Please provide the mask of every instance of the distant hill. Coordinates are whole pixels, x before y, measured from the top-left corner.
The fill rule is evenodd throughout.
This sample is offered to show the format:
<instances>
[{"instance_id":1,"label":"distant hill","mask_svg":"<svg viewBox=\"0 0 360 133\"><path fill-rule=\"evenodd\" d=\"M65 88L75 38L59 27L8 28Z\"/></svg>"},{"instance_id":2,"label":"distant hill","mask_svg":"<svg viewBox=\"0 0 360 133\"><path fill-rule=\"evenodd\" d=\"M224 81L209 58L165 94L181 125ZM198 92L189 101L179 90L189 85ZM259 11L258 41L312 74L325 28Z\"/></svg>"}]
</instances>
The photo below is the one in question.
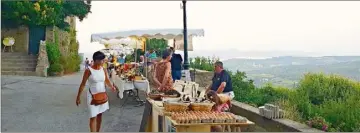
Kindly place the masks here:
<instances>
[{"instance_id":1,"label":"distant hill","mask_svg":"<svg viewBox=\"0 0 360 133\"><path fill-rule=\"evenodd\" d=\"M245 71L250 79L253 79L256 85L259 86L263 85L269 82L275 85L279 85L289 87L294 87L299 80L305 73L312 72L322 72L328 74L336 74L340 75L356 80L360 81L360 56L335 56L313 57L302 57L284 56L282 57L277 57L265 59L231 59L223 61L226 68L233 71L239 70L241 71Z\"/></svg>"}]
</instances>

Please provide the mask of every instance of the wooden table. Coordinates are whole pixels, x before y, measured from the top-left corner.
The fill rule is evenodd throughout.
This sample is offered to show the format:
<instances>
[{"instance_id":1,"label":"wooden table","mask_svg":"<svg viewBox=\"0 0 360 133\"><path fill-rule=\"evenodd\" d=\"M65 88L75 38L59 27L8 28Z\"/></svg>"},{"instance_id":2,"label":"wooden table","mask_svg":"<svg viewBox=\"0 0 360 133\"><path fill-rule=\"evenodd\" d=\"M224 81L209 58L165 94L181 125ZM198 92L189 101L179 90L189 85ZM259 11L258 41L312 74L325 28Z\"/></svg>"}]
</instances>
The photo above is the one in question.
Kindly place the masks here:
<instances>
[{"instance_id":1,"label":"wooden table","mask_svg":"<svg viewBox=\"0 0 360 133\"><path fill-rule=\"evenodd\" d=\"M162 105L162 101L155 101L149 98L147 98L144 112L143 117L142 124L139 132L163 132L164 127L165 125L164 120L165 122L164 112L164 108Z\"/></svg>"},{"instance_id":2,"label":"wooden table","mask_svg":"<svg viewBox=\"0 0 360 133\"><path fill-rule=\"evenodd\" d=\"M182 123L178 123L174 120L172 120L169 116L165 116L165 122L166 126L165 128L165 132L211 132L211 126L219 126L219 125L224 127L227 126L234 126L238 128L243 127L247 127L253 125L254 125L254 123L250 121L248 121L245 123L185 123L187 124ZM235 132L240 132L240 130L239 130ZM224 129L223 131L225 131Z\"/></svg>"},{"instance_id":3,"label":"wooden table","mask_svg":"<svg viewBox=\"0 0 360 133\"><path fill-rule=\"evenodd\" d=\"M170 116L167 116L168 113L164 111L164 107L163 106L162 101L155 101L149 98L147 98L141 126L139 132L211 132L211 126L221 125L221 126L229 128L230 126L238 128L251 126L255 124L251 121L247 121L246 123L191 123L187 124L177 123L176 121L172 120ZM240 130L236 131L239 132Z\"/></svg>"}]
</instances>

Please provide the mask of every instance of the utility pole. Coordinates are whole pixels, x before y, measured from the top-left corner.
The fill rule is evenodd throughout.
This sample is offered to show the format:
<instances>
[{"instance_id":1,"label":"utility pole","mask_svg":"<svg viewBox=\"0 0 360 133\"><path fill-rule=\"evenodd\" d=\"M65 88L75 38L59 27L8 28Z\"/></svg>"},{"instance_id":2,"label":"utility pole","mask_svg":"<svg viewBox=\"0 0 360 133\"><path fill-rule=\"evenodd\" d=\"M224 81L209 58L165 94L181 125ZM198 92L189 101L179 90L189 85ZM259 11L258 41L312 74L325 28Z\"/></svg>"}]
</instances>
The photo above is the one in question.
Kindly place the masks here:
<instances>
[{"instance_id":1,"label":"utility pole","mask_svg":"<svg viewBox=\"0 0 360 133\"><path fill-rule=\"evenodd\" d=\"M184 44L183 42L184 46L184 66L183 64L184 70L189 70L188 52L188 45L187 38L188 40L187 33L187 22L186 7L186 0L182 0L183 8L182 6L183 12L183 36Z\"/></svg>"}]
</instances>

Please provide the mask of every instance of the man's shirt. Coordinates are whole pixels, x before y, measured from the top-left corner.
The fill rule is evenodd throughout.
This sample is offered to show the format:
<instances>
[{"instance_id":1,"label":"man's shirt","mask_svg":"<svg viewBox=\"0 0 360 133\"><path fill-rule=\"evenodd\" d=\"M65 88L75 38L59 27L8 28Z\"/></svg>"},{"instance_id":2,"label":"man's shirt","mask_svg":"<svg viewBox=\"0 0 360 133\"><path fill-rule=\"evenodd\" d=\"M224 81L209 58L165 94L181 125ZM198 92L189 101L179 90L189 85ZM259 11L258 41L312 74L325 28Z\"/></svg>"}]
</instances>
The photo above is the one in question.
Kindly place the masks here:
<instances>
[{"instance_id":1,"label":"man's shirt","mask_svg":"<svg viewBox=\"0 0 360 133\"><path fill-rule=\"evenodd\" d=\"M120 57L116 60L119 60L117 62L121 64L124 64L125 62L125 58L124 57Z\"/></svg>"},{"instance_id":2,"label":"man's shirt","mask_svg":"<svg viewBox=\"0 0 360 133\"><path fill-rule=\"evenodd\" d=\"M229 74L229 73L224 70L221 73L217 74L215 73L212 79L212 83L211 90L216 91L217 91L222 82L226 82L226 85L223 91L223 93L229 92L233 91L231 78Z\"/></svg>"},{"instance_id":3,"label":"man's shirt","mask_svg":"<svg viewBox=\"0 0 360 133\"><path fill-rule=\"evenodd\" d=\"M171 68L173 71L177 71L182 70L182 65L181 65L183 60L180 54L173 54L171 60Z\"/></svg>"}]
</instances>

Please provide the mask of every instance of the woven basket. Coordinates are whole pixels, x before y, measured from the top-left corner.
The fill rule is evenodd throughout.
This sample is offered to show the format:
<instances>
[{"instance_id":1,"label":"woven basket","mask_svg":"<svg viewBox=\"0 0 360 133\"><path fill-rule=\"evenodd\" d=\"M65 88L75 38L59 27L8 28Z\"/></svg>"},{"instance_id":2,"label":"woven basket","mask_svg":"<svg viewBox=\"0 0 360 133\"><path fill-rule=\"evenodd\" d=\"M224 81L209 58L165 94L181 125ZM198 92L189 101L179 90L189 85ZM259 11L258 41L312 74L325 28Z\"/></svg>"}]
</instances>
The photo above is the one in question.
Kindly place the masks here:
<instances>
[{"instance_id":1,"label":"woven basket","mask_svg":"<svg viewBox=\"0 0 360 133\"><path fill-rule=\"evenodd\" d=\"M178 96L176 95L162 95L162 97L167 98L178 98Z\"/></svg>"},{"instance_id":2,"label":"woven basket","mask_svg":"<svg viewBox=\"0 0 360 133\"><path fill-rule=\"evenodd\" d=\"M161 95L159 94L148 94L148 97L151 99L155 100L159 100L160 99L161 101Z\"/></svg>"},{"instance_id":3,"label":"woven basket","mask_svg":"<svg viewBox=\"0 0 360 133\"><path fill-rule=\"evenodd\" d=\"M187 103L182 103L168 102L164 102L164 110L167 112L178 112L187 111L189 107L189 104Z\"/></svg>"},{"instance_id":4,"label":"woven basket","mask_svg":"<svg viewBox=\"0 0 360 133\"><path fill-rule=\"evenodd\" d=\"M191 103L191 110L196 111L211 111L214 104L215 103Z\"/></svg>"}]
</instances>

